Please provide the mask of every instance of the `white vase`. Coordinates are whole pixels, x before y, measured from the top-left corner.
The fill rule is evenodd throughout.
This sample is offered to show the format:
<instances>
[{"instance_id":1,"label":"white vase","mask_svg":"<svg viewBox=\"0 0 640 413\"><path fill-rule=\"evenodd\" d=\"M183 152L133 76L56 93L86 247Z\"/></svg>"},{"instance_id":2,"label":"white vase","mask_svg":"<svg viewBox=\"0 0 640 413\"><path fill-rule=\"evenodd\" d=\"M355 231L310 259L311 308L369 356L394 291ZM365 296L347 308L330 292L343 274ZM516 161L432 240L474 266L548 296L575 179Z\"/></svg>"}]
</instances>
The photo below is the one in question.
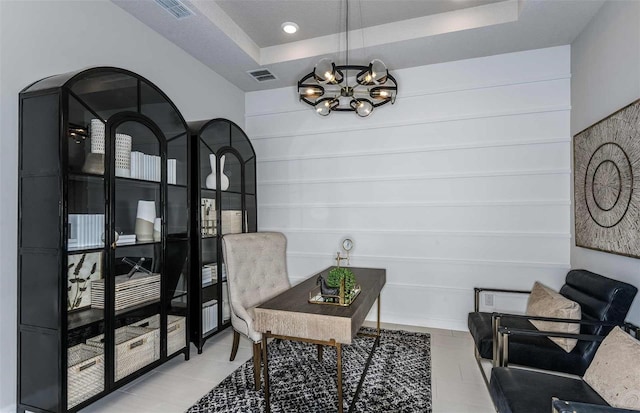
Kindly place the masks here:
<instances>
[{"instance_id":1,"label":"white vase","mask_svg":"<svg viewBox=\"0 0 640 413\"><path fill-rule=\"evenodd\" d=\"M211 169L212 172L206 178L205 184L206 188L211 189L216 189L216 158L214 154L210 154L209 157ZM226 191L229 186L229 179L224 173L224 167L226 155L223 155L220 160L220 169L219 167L220 174L221 190Z\"/></svg>"},{"instance_id":2,"label":"white vase","mask_svg":"<svg viewBox=\"0 0 640 413\"><path fill-rule=\"evenodd\" d=\"M154 241L161 241L161 218L155 218L154 223L153 233L153 237Z\"/></svg>"},{"instance_id":3,"label":"white vase","mask_svg":"<svg viewBox=\"0 0 640 413\"><path fill-rule=\"evenodd\" d=\"M137 241L153 241L154 223L156 217L155 201L149 201L139 200L138 205L135 226L135 232Z\"/></svg>"}]
</instances>

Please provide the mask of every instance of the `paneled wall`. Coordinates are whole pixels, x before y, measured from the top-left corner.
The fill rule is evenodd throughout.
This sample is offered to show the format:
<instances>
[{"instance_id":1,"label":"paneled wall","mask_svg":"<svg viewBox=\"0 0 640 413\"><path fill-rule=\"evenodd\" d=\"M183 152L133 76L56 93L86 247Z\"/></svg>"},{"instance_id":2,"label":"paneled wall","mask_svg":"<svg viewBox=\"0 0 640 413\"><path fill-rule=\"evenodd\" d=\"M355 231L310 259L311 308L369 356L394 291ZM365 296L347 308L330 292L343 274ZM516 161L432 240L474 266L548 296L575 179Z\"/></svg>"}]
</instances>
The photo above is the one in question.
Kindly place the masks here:
<instances>
[{"instance_id":1,"label":"paneled wall","mask_svg":"<svg viewBox=\"0 0 640 413\"><path fill-rule=\"evenodd\" d=\"M605 3L596 15L572 44L572 122L571 126L572 134L576 134L584 129L634 101L640 97L640 1L615 1ZM609 277L631 283L640 289L640 259L627 257L581 248L574 245L571 252L571 264L578 268L586 268ZM637 296L626 319L640 326L640 297Z\"/></svg>"},{"instance_id":2,"label":"paneled wall","mask_svg":"<svg viewBox=\"0 0 640 413\"><path fill-rule=\"evenodd\" d=\"M297 101L295 87L246 94L246 132L253 142L258 156L259 230L283 231L288 239L288 261L290 277L294 283L331 264L342 239L348 235L356 242L350 265L387 268L387 284L382 295L382 319L387 322L466 329L466 313L472 309L474 286L529 288L536 279L558 288L569 266L570 244L570 47L563 46L393 71L399 83L399 97L395 104L376 109L370 117L362 119L351 113L335 113L326 118L316 115L312 108Z\"/></svg>"}]
</instances>

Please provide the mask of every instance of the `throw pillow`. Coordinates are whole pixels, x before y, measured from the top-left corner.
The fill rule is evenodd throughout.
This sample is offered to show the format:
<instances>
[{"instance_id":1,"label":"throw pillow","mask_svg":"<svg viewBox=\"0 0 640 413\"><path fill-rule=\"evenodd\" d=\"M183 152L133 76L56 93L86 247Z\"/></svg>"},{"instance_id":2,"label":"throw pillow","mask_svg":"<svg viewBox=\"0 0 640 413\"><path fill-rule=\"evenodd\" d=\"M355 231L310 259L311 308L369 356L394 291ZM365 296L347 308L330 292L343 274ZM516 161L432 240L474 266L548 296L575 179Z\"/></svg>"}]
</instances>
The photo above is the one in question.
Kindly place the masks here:
<instances>
[{"instance_id":1,"label":"throw pillow","mask_svg":"<svg viewBox=\"0 0 640 413\"><path fill-rule=\"evenodd\" d=\"M538 282L535 282L527 303L526 315L581 320L581 309L579 304L561 295L550 288ZM580 333L580 323L568 323L532 320L531 322L538 330L568 333ZM548 337L551 340L567 352L571 352L577 343L577 339L573 339L554 337Z\"/></svg>"},{"instance_id":2,"label":"throw pillow","mask_svg":"<svg viewBox=\"0 0 640 413\"><path fill-rule=\"evenodd\" d=\"M614 407L640 410L640 343L635 339L616 326L607 336L600 345L583 378L604 400Z\"/></svg>"}]
</instances>

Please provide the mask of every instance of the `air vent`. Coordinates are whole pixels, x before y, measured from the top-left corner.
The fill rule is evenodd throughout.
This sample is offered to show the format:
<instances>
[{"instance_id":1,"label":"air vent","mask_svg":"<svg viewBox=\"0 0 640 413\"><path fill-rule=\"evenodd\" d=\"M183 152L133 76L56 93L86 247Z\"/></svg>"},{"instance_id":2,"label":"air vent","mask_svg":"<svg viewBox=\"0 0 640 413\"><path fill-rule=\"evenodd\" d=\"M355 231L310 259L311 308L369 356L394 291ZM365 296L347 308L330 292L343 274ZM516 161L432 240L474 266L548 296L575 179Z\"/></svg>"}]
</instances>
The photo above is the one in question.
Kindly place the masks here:
<instances>
[{"instance_id":1,"label":"air vent","mask_svg":"<svg viewBox=\"0 0 640 413\"><path fill-rule=\"evenodd\" d=\"M155 0L160 6L166 10L173 16L177 19L181 19L190 16L194 14L191 10L187 8L184 4L177 0Z\"/></svg>"},{"instance_id":2,"label":"air vent","mask_svg":"<svg viewBox=\"0 0 640 413\"><path fill-rule=\"evenodd\" d=\"M276 76L267 69L257 69L259 70L248 71L247 73L253 77L257 82L263 82L267 81L276 80L277 78Z\"/></svg>"}]
</instances>

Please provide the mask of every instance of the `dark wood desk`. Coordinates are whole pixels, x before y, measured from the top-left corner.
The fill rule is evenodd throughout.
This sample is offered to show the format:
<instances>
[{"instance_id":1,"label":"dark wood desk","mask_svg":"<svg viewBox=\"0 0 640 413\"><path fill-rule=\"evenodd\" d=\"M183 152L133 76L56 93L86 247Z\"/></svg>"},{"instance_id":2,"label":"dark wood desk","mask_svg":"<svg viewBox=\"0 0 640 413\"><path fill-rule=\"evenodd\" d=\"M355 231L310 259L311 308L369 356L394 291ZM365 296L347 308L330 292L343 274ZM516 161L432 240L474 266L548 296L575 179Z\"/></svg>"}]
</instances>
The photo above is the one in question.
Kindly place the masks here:
<instances>
[{"instance_id":1,"label":"dark wood desk","mask_svg":"<svg viewBox=\"0 0 640 413\"><path fill-rule=\"evenodd\" d=\"M356 268L350 267L362 289L355 301L349 307L309 303L309 292L315 287L318 274L326 278L330 269L335 267L330 267L255 308L255 329L263 334L263 357L265 392L267 412L270 410L267 339L276 338L308 342L320 345L336 346L337 366L338 411L343 413L342 375L342 344L351 344L373 304L377 299L377 328L376 341L372 349L354 398L351 404L352 408L366 373L370 359L378 343L380 327L380 293L386 281L386 269ZM319 357L323 356L319 346Z\"/></svg>"}]
</instances>

